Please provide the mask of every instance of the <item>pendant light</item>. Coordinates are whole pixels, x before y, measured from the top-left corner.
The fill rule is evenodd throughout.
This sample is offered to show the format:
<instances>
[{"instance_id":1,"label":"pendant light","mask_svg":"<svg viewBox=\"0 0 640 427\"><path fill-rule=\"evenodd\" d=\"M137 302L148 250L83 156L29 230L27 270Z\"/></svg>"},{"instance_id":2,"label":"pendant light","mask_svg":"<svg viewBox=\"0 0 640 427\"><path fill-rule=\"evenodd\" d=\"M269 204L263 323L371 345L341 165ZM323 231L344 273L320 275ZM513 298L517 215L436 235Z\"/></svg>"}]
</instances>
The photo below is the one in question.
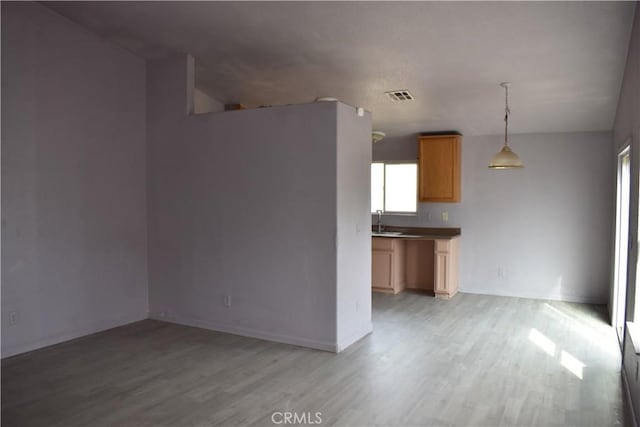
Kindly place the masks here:
<instances>
[{"instance_id":1,"label":"pendant light","mask_svg":"<svg viewBox=\"0 0 640 427\"><path fill-rule=\"evenodd\" d=\"M372 142L374 143L378 142L383 139L386 135L386 133L381 131L374 131L376 130L372 131Z\"/></svg>"},{"instance_id":2,"label":"pendant light","mask_svg":"<svg viewBox=\"0 0 640 427\"><path fill-rule=\"evenodd\" d=\"M508 145L508 119L510 112L508 104L508 91L511 83L507 82L504 82L500 84L505 90L505 114L504 118L505 124L505 130L504 145L500 152L497 153L493 158L489 166L490 169L508 169L523 168L524 166L521 160L516 153L512 151Z\"/></svg>"}]
</instances>

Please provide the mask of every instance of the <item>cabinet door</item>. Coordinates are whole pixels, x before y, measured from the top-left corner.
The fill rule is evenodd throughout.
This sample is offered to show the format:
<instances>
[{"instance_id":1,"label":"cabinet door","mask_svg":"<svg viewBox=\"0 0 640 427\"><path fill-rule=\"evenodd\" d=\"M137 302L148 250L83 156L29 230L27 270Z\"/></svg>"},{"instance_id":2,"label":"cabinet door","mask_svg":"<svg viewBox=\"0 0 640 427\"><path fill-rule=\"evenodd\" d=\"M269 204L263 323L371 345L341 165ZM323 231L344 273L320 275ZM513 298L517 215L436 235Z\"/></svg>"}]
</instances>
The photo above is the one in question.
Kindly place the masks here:
<instances>
[{"instance_id":1,"label":"cabinet door","mask_svg":"<svg viewBox=\"0 0 640 427\"><path fill-rule=\"evenodd\" d=\"M449 263L450 261L448 252L441 252L435 251L435 270L434 291L437 296L449 297L448 281L449 283Z\"/></svg>"},{"instance_id":2,"label":"cabinet door","mask_svg":"<svg viewBox=\"0 0 640 427\"><path fill-rule=\"evenodd\" d=\"M419 201L424 202L460 202L460 153L461 137L457 135L445 135L443 136L423 136L419 138Z\"/></svg>"},{"instance_id":3,"label":"cabinet door","mask_svg":"<svg viewBox=\"0 0 640 427\"><path fill-rule=\"evenodd\" d=\"M377 288L392 289L392 262L393 252L389 251L372 251L372 286Z\"/></svg>"},{"instance_id":4,"label":"cabinet door","mask_svg":"<svg viewBox=\"0 0 640 427\"><path fill-rule=\"evenodd\" d=\"M458 249L459 239L456 238L452 239L435 240L435 276L434 291L436 297L448 299L453 297L458 292Z\"/></svg>"}]
</instances>

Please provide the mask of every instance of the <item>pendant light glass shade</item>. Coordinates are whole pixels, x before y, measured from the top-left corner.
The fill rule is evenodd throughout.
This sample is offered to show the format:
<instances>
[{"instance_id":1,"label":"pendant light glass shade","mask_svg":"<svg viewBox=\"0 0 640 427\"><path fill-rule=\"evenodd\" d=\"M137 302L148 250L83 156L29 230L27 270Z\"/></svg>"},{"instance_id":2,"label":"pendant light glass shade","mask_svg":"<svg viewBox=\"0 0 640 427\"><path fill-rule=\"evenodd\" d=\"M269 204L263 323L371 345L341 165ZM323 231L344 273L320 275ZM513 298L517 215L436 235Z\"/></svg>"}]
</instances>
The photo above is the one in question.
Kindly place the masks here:
<instances>
[{"instance_id":1,"label":"pendant light glass shade","mask_svg":"<svg viewBox=\"0 0 640 427\"><path fill-rule=\"evenodd\" d=\"M376 130L372 131L372 142L374 143L378 142L383 139L386 135L386 133L381 131L374 131Z\"/></svg>"},{"instance_id":2,"label":"pendant light glass shade","mask_svg":"<svg viewBox=\"0 0 640 427\"><path fill-rule=\"evenodd\" d=\"M524 166L522 161L516 153L512 151L508 145L508 120L510 112L508 104L508 90L511 85L507 81L500 84L505 90L505 117L504 115L505 126L504 145L500 152L497 153L493 158L489 166L490 169L508 169L523 168Z\"/></svg>"},{"instance_id":3,"label":"pendant light glass shade","mask_svg":"<svg viewBox=\"0 0 640 427\"><path fill-rule=\"evenodd\" d=\"M493 158L488 168L495 169L502 169L523 168L524 166L521 160L516 153L514 153L506 144L499 153L497 153Z\"/></svg>"}]
</instances>

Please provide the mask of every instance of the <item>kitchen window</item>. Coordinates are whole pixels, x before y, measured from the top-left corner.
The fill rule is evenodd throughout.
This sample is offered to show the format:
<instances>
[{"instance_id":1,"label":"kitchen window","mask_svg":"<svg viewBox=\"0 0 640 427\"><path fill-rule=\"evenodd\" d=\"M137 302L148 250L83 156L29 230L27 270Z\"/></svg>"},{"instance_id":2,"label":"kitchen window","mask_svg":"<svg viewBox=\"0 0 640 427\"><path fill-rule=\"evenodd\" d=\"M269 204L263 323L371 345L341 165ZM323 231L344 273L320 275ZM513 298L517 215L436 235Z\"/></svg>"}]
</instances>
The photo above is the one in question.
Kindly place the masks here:
<instances>
[{"instance_id":1,"label":"kitchen window","mask_svg":"<svg viewBox=\"0 0 640 427\"><path fill-rule=\"evenodd\" d=\"M417 209L417 164L405 162L404 163L394 162L373 162L371 168L371 212L374 213L378 210L388 213L416 213Z\"/></svg>"}]
</instances>

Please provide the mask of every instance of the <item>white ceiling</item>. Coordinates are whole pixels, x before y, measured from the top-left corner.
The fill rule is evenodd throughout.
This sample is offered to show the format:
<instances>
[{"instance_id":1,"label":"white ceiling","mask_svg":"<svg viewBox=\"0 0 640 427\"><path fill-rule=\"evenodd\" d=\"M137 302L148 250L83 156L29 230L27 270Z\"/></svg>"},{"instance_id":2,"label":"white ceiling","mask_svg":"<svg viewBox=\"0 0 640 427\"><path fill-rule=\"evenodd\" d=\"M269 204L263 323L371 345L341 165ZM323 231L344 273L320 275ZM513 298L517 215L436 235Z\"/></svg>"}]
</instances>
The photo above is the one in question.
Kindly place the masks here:
<instances>
[{"instance_id":1,"label":"white ceiling","mask_svg":"<svg viewBox=\"0 0 640 427\"><path fill-rule=\"evenodd\" d=\"M45 5L147 59L179 52L193 53L198 64L196 86L223 102L241 102L251 107L309 102L320 96L332 96L354 106L362 106L374 113L374 127L394 136L453 129L468 135L501 134L504 92L499 82L513 81L510 96L511 111L510 128L516 133L608 130L612 128L625 63L635 2L272 2L60 2ZM396 89L409 89L417 99L403 103L392 102L383 92Z\"/></svg>"}]
</instances>

